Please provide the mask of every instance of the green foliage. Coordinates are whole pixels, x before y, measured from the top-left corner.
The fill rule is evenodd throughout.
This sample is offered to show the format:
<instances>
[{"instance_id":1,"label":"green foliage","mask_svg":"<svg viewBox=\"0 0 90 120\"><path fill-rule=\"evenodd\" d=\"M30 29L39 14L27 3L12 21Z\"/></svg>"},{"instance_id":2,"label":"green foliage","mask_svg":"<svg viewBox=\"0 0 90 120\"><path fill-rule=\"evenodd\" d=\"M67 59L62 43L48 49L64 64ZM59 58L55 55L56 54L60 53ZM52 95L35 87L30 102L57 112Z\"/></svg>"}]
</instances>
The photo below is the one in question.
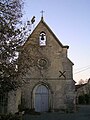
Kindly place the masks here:
<instances>
[{"instance_id":1,"label":"green foliage","mask_svg":"<svg viewBox=\"0 0 90 120\"><path fill-rule=\"evenodd\" d=\"M12 79L10 78L6 78L8 77L4 78L6 77L2 78L2 80L0 82L1 87L0 88L0 93L6 92L4 93L11 91L9 90L13 90L17 89L17 87L21 86L18 84L21 84L17 81L13 80L13 77Z\"/></svg>"},{"instance_id":2,"label":"green foliage","mask_svg":"<svg viewBox=\"0 0 90 120\"><path fill-rule=\"evenodd\" d=\"M1 119L0 120L22 120L22 116L20 115L18 115L14 114L16 115L11 114L5 115L7 114L2 114L0 115Z\"/></svg>"},{"instance_id":3,"label":"green foliage","mask_svg":"<svg viewBox=\"0 0 90 120\"><path fill-rule=\"evenodd\" d=\"M24 43L28 36L28 32L30 31L30 21L27 21L27 23L23 25L20 18L22 17L22 8L23 4L22 0L0 0L0 92L2 91L7 92L13 89L17 89L16 88L21 85L19 83L15 81L15 79L18 75L18 54L19 56L18 48Z\"/></svg>"},{"instance_id":4,"label":"green foliage","mask_svg":"<svg viewBox=\"0 0 90 120\"><path fill-rule=\"evenodd\" d=\"M17 72L17 47L21 44L22 40L20 39L22 39L21 32L18 28L17 26L20 25L21 22L20 19L22 16L22 1L20 0L0 0L0 90L2 89L7 91L11 90L16 84L13 80L13 79L15 76ZM16 89L16 86L15 87Z\"/></svg>"},{"instance_id":5,"label":"green foliage","mask_svg":"<svg viewBox=\"0 0 90 120\"><path fill-rule=\"evenodd\" d=\"M11 71L15 69L14 67L15 67L13 63L15 62L16 53L15 52L16 48L20 41L18 39L18 35L20 34L20 30L18 29L17 29L16 25L20 23L19 20L19 19L22 15L21 11L20 0L4 0L0 1L0 54L1 52L0 56L1 54L0 59L0 68L2 68L0 72L2 76L3 73L4 77L11 73ZM4 72L7 71L9 72ZM8 69L9 68L11 69Z\"/></svg>"},{"instance_id":6,"label":"green foliage","mask_svg":"<svg viewBox=\"0 0 90 120\"><path fill-rule=\"evenodd\" d=\"M83 94L85 95L80 95L78 99L78 103L81 104L89 104L89 95L87 94Z\"/></svg>"}]
</instances>

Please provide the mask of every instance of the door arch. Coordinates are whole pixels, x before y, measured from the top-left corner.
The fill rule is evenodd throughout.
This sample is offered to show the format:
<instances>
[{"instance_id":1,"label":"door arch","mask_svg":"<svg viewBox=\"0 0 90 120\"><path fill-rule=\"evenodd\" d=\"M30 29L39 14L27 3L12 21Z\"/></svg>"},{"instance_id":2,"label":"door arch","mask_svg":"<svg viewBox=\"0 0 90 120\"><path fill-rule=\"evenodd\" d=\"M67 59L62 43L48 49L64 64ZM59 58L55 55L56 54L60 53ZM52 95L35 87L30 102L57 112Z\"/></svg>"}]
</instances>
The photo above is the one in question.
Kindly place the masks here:
<instances>
[{"instance_id":1,"label":"door arch","mask_svg":"<svg viewBox=\"0 0 90 120\"><path fill-rule=\"evenodd\" d=\"M49 107L49 91L47 87L43 85L40 85L36 87L35 94L35 105L34 103L35 107L35 111L38 112L44 112L48 111Z\"/></svg>"}]
</instances>

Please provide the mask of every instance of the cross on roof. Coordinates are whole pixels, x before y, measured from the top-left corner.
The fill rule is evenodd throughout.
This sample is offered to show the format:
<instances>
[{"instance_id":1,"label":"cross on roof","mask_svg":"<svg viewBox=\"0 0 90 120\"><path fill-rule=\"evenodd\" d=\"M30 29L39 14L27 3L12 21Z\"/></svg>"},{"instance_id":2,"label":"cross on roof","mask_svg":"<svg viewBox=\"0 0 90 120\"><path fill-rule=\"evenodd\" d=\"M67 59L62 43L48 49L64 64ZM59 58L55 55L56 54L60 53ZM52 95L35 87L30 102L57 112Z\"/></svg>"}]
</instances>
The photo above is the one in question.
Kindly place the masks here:
<instances>
[{"instance_id":1,"label":"cross on roof","mask_svg":"<svg viewBox=\"0 0 90 120\"><path fill-rule=\"evenodd\" d=\"M40 13L41 13L41 18L43 18L43 13L46 12L42 10Z\"/></svg>"}]
</instances>

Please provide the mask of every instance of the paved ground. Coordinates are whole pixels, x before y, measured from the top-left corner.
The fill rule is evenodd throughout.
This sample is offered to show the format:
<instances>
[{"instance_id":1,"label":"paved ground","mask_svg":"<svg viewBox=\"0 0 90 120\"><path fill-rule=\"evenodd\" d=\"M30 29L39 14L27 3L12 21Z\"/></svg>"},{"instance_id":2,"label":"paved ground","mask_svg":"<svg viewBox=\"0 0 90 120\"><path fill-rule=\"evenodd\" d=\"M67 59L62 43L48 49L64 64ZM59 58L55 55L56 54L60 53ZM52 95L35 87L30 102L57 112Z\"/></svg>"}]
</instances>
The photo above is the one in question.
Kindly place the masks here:
<instances>
[{"instance_id":1,"label":"paved ground","mask_svg":"<svg viewBox=\"0 0 90 120\"><path fill-rule=\"evenodd\" d=\"M79 106L79 108L77 112L73 113L63 113L59 112L47 113L43 113L39 115L28 115L28 114L23 117L23 120L90 120L90 105L83 105Z\"/></svg>"}]
</instances>

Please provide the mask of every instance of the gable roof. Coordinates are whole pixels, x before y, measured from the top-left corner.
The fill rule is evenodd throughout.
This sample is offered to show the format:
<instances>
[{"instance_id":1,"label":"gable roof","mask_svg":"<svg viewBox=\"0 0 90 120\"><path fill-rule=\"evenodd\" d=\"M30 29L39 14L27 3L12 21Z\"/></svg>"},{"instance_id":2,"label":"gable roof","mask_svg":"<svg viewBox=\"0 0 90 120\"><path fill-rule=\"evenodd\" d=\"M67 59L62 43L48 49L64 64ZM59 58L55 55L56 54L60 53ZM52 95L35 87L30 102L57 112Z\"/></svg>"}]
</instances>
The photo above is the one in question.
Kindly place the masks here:
<instances>
[{"instance_id":1,"label":"gable roof","mask_svg":"<svg viewBox=\"0 0 90 120\"><path fill-rule=\"evenodd\" d=\"M52 31L48 25L46 23L43 18L42 16L41 19L37 26L35 28L30 35L24 44L27 42L34 32L42 22L43 24L48 30L56 40L62 48L67 48L68 50L69 46L67 45L64 46L56 36ZM23 46L24 46L24 45L23 44Z\"/></svg>"}]
</instances>

